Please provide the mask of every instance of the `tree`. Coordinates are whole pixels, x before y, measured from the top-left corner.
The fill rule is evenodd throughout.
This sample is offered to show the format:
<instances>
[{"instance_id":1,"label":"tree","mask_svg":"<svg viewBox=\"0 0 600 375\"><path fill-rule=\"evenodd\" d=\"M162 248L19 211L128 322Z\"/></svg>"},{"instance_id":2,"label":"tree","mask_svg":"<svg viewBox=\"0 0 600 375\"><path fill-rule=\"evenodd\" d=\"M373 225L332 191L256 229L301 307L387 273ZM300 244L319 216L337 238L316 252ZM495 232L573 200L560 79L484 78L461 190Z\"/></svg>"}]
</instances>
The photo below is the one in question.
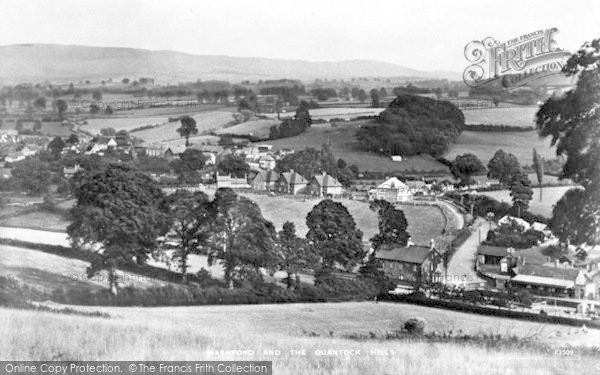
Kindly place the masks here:
<instances>
[{"instance_id":1,"label":"tree","mask_svg":"<svg viewBox=\"0 0 600 375\"><path fill-rule=\"evenodd\" d=\"M67 139L65 142L66 144L70 144L72 145L77 144L79 143L79 139L77 135L75 134L71 134Z\"/></svg>"},{"instance_id":2,"label":"tree","mask_svg":"<svg viewBox=\"0 0 600 375\"><path fill-rule=\"evenodd\" d=\"M296 236L295 227L292 222L286 221L283 225L282 230L278 232L276 246L279 256L279 266L281 270L287 273L286 284L288 289L293 286L298 287L299 273L304 268L310 267L318 261L312 247L308 244L306 240Z\"/></svg>"},{"instance_id":3,"label":"tree","mask_svg":"<svg viewBox=\"0 0 600 375\"><path fill-rule=\"evenodd\" d=\"M567 157L560 178L569 178L583 187L583 192L565 195L562 199L562 207L578 207L581 211L575 216L570 216L577 220L572 225L579 225L578 231L568 238L576 244L587 243L591 245L600 243L600 133L597 126L600 120L600 57L600 38L584 44L581 49L572 55L563 68L563 72L570 76L578 75L577 83L574 89L569 91L563 96L552 96L541 106L536 115L536 126L541 137L552 136L552 145L557 145L556 154ZM553 222L562 220L554 216L563 214L559 211L553 211Z\"/></svg>"},{"instance_id":4,"label":"tree","mask_svg":"<svg viewBox=\"0 0 600 375\"><path fill-rule=\"evenodd\" d=\"M521 215L527 211L529 207L529 203L531 200L533 195L533 191L531 187L531 182L526 174L522 173L522 174L515 176L512 183L510 187L510 194L512 198L513 202L513 208L516 210L517 216L521 217Z\"/></svg>"},{"instance_id":5,"label":"tree","mask_svg":"<svg viewBox=\"0 0 600 375\"><path fill-rule=\"evenodd\" d=\"M94 115L100 112L100 107L95 103L91 103L89 112Z\"/></svg>"},{"instance_id":6,"label":"tree","mask_svg":"<svg viewBox=\"0 0 600 375\"><path fill-rule=\"evenodd\" d=\"M497 179L504 185L510 186L514 178L522 173L521 167L515 155L507 153L500 149L494 155L488 164L488 177Z\"/></svg>"},{"instance_id":7,"label":"tree","mask_svg":"<svg viewBox=\"0 0 600 375\"><path fill-rule=\"evenodd\" d=\"M372 89L370 92L372 107L376 108L380 106L380 100L379 91L376 89Z\"/></svg>"},{"instance_id":8,"label":"tree","mask_svg":"<svg viewBox=\"0 0 600 375\"><path fill-rule=\"evenodd\" d=\"M312 119L309 112L310 107L309 103L305 101L301 101L298 106L296 110L295 117L295 119L300 121L307 125L305 126L309 128L312 124Z\"/></svg>"},{"instance_id":9,"label":"tree","mask_svg":"<svg viewBox=\"0 0 600 375\"><path fill-rule=\"evenodd\" d=\"M92 94L92 98L96 101L98 101L102 100L102 92L99 90L95 90Z\"/></svg>"},{"instance_id":10,"label":"tree","mask_svg":"<svg viewBox=\"0 0 600 375\"><path fill-rule=\"evenodd\" d=\"M492 101L495 107L498 107L500 103L500 98L495 96L495 97L492 98Z\"/></svg>"},{"instance_id":11,"label":"tree","mask_svg":"<svg viewBox=\"0 0 600 375\"><path fill-rule=\"evenodd\" d=\"M124 84L128 84L130 81L130 79L128 78L123 78L121 82Z\"/></svg>"},{"instance_id":12,"label":"tree","mask_svg":"<svg viewBox=\"0 0 600 375\"><path fill-rule=\"evenodd\" d=\"M555 235L563 242L570 242L575 244L579 244L588 242L594 238L596 230L595 223L597 218L585 207L589 205L589 195L584 189L578 188L574 188L567 191L554 207L551 220L549 225Z\"/></svg>"},{"instance_id":13,"label":"tree","mask_svg":"<svg viewBox=\"0 0 600 375\"><path fill-rule=\"evenodd\" d=\"M396 209L394 205L384 200L376 200L370 203L370 209L377 212L379 232L373 237L370 240L375 251L384 246L405 246L410 236L406 230L408 226L408 223L403 211Z\"/></svg>"},{"instance_id":14,"label":"tree","mask_svg":"<svg viewBox=\"0 0 600 375\"><path fill-rule=\"evenodd\" d=\"M326 199L314 206L307 216L306 221L308 229L306 237L308 239L318 255L321 259L320 272L323 276L329 274L338 265L350 269L363 259L366 254L362 242L362 232L356 228L356 224L353 218L349 213L346 207L340 203L328 199Z\"/></svg>"},{"instance_id":15,"label":"tree","mask_svg":"<svg viewBox=\"0 0 600 375\"><path fill-rule=\"evenodd\" d=\"M388 94L387 90L383 87L381 87L379 91L379 96L380 98L384 98L388 96Z\"/></svg>"},{"instance_id":16,"label":"tree","mask_svg":"<svg viewBox=\"0 0 600 375\"><path fill-rule=\"evenodd\" d=\"M222 174L230 175L239 177L246 176L250 169L244 158L231 154L225 156L222 160L218 162L217 167L218 171Z\"/></svg>"},{"instance_id":17,"label":"tree","mask_svg":"<svg viewBox=\"0 0 600 375\"><path fill-rule=\"evenodd\" d=\"M41 96L34 100L34 108L38 110L41 110L46 109L46 98L43 96Z\"/></svg>"},{"instance_id":18,"label":"tree","mask_svg":"<svg viewBox=\"0 0 600 375\"><path fill-rule=\"evenodd\" d=\"M466 186L471 184L471 177L474 175L485 171L485 168L481 162L476 155L469 153L465 153L467 154L460 155L456 157L452 164L451 171L454 177L461 180L460 184Z\"/></svg>"},{"instance_id":19,"label":"tree","mask_svg":"<svg viewBox=\"0 0 600 375\"><path fill-rule=\"evenodd\" d=\"M211 232L211 227L212 219L210 207L210 201L205 193L199 192L194 193L182 190L178 190L174 193L166 197L162 204L162 208L167 214L170 219L170 229L167 233L163 241L163 249L172 251L170 258L176 261L181 272L183 281L187 281L188 259L189 255L194 254L201 254L206 252Z\"/></svg>"},{"instance_id":20,"label":"tree","mask_svg":"<svg viewBox=\"0 0 600 375\"><path fill-rule=\"evenodd\" d=\"M240 282L246 280L252 282L262 282L261 268L275 268L277 263L277 256L274 245L275 230L272 224L263 218L260 208L255 203L244 197L240 197L230 188L221 188L215 193L215 197L211 203L211 207L213 218L213 235L209 246L208 259L209 265L212 265L215 259L219 260L224 269L224 279L232 289L234 280Z\"/></svg>"},{"instance_id":21,"label":"tree","mask_svg":"<svg viewBox=\"0 0 600 375\"><path fill-rule=\"evenodd\" d=\"M97 261L93 261L87 270L88 278L103 270L107 270L110 291L117 294L118 282L116 271L119 264L133 262L144 264L153 252L158 250L158 237L164 234L168 228L166 215L159 207L164 197L160 188L154 180L139 171L124 164L110 164L102 170L84 174L73 190L77 203L71 210L72 223L67 230L74 246L96 249L100 256Z\"/></svg>"},{"instance_id":22,"label":"tree","mask_svg":"<svg viewBox=\"0 0 600 375\"><path fill-rule=\"evenodd\" d=\"M542 200L542 191L543 187L542 187L544 172L544 159L537 152L535 148L533 150L533 168L536 174L537 180L539 185L540 193L539 201L541 202Z\"/></svg>"},{"instance_id":23,"label":"tree","mask_svg":"<svg viewBox=\"0 0 600 375\"><path fill-rule=\"evenodd\" d=\"M61 119L63 118L64 114L67 110L68 109L68 105L66 101L62 99L59 99L55 101L55 105L56 109L58 112Z\"/></svg>"},{"instance_id":24,"label":"tree","mask_svg":"<svg viewBox=\"0 0 600 375\"><path fill-rule=\"evenodd\" d=\"M48 187L50 183L51 179L50 167L48 163L39 160L38 158L29 157L19 162L12 168L11 173L17 184L22 189L31 195L39 195L48 192Z\"/></svg>"},{"instance_id":25,"label":"tree","mask_svg":"<svg viewBox=\"0 0 600 375\"><path fill-rule=\"evenodd\" d=\"M110 127L108 128L101 128L100 133L102 136L109 137L113 137L116 135L116 131L114 128Z\"/></svg>"},{"instance_id":26,"label":"tree","mask_svg":"<svg viewBox=\"0 0 600 375\"><path fill-rule=\"evenodd\" d=\"M367 97L367 96L366 92L362 89L360 89L357 97L360 102L363 103L366 101Z\"/></svg>"},{"instance_id":27,"label":"tree","mask_svg":"<svg viewBox=\"0 0 600 375\"><path fill-rule=\"evenodd\" d=\"M109 104L105 109L104 111L106 115L112 115L114 111L113 110L113 109Z\"/></svg>"},{"instance_id":28,"label":"tree","mask_svg":"<svg viewBox=\"0 0 600 375\"><path fill-rule=\"evenodd\" d=\"M196 120L191 117L186 115L181 118L181 126L177 130L181 137L183 137L187 140L185 144L187 148L189 145L189 140L190 136L199 133L196 124Z\"/></svg>"},{"instance_id":29,"label":"tree","mask_svg":"<svg viewBox=\"0 0 600 375\"><path fill-rule=\"evenodd\" d=\"M55 159L59 159L62 151L65 146L65 142L61 139L63 138L57 136L48 144L48 148L51 152Z\"/></svg>"}]
</instances>

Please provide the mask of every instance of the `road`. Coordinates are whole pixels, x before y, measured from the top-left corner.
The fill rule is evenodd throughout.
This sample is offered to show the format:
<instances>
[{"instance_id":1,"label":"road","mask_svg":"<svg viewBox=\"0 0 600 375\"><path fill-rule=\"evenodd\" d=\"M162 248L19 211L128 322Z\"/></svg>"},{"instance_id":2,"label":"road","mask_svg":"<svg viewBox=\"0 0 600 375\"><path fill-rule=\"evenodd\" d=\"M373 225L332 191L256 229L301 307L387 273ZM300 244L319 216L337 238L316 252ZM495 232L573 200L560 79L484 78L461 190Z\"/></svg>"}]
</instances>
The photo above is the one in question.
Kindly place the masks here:
<instances>
[{"instance_id":1,"label":"road","mask_svg":"<svg viewBox=\"0 0 600 375\"><path fill-rule=\"evenodd\" d=\"M472 232L470 236L456 251L448 265L446 283L458 286L473 283L486 282L486 280L480 277L474 269L477 249L481 238L482 242L487 236L490 226L489 222L479 217L472 226Z\"/></svg>"}]
</instances>

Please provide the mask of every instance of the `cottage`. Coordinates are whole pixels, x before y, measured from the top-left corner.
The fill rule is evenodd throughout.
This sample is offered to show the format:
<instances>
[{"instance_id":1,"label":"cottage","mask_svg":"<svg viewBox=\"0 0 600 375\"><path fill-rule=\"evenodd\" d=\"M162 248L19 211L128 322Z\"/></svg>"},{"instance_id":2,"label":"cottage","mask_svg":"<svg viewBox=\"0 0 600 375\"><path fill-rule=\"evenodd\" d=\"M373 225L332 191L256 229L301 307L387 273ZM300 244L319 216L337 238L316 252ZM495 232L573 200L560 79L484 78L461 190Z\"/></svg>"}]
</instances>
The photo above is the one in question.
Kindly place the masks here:
<instances>
[{"instance_id":1,"label":"cottage","mask_svg":"<svg viewBox=\"0 0 600 375\"><path fill-rule=\"evenodd\" d=\"M63 174L65 178L69 178L73 177L73 175L82 169L79 164L74 165L76 166L70 167L63 167Z\"/></svg>"},{"instance_id":2,"label":"cottage","mask_svg":"<svg viewBox=\"0 0 600 375\"><path fill-rule=\"evenodd\" d=\"M530 230L531 226L528 222L521 218L515 217L508 215L507 215L503 217L498 221L498 224L503 225L510 225L515 224L523 228L522 230L525 231Z\"/></svg>"},{"instance_id":3,"label":"cottage","mask_svg":"<svg viewBox=\"0 0 600 375\"><path fill-rule=\"evenodd\" d=\"M263 190L270 191L275 190L275 183L279 177L278 173L272 170L259 170L249 181L250 186L255 190Z\"/></svg>"},{"instance_id":4,"label":"cottage","mask_svg":"<svg viewBox=\"0 0 600 375\"><path fill-rule=\"evenodd\" d=\"M208 165L212 165L216 164L218 157L223 155L225 149L221 146L213 145L208 145L201 144L197 145L193 145L189 147L200 151L208 158L206 164Z\"/></svg>"},{"instance_id":5,"label":"cottage","mask_svg":"<svg viewBox=\"0 0 600 375\"><path fill-rule=\"evenodd\" d=\"M514 268L515 275L509 282L516 287L528 289L533 295L547 295L567 297L579 299L594 299L597 294L596 287L594 283L586 274L582 269L571 268L556 266L553 267L529 264Z\"/></svg>"},{"instance_id":6,"label":"cottage","mask_svg":"<svg viewBox=\"0 0 600 375\"><path fill-rule=\"evenodd\" d=\"M292 170L289 172L281 173L275 184L275 189L277 192L294 195L302 191L307 187L307 182L305 178Z\"/></svg>"},{"instance_id":7,"label":"cottage","mask_svg":"<svg viewBox=\"0 0 600 375\"><path fill-rule=\"evenodd\" d=\"M378 186L375 191L374 198L379 199L385 200L389 202L404 202L409 200L412 196L407 185L395 177L392 177L387 180Z\"/></svg>"},{"instance_id":8,"label":"cottage","mask_svg":"<svg viewBox=\"0 0 600 375\"><path fill-rule=\"evenodd\" d=\"M261 169L268 170L274 169L276 165L276 161L271 155L267 155L262 157L259 159L259 166Z\"/></svg>"},{"instance_id":9,"label":"cottage","mask_svg":"<svg viewBox=\"0 0 600 375\"><path fill-rule=\"evenodd\" d=\"M340 182L331 176L325 173L313 177L307 187L306 192L311 195L316 196L324 197L331 196L341 196L344 191L343 187Z\"/></svg>"},{"instance_id":10,"label":"cottage","mask_svg":"<svg viewBox=\"0 0 600 375\"><path fill-rule=\"evenodd\" d=\"M479 264L494 265L499 265L502 259L508 255L507 248L505 247L486 245L482 245L478 247L477 256L477 261Z\"/></svg>"},{"instance_id":11,"label":"cottage","mask_svg":"<svg viewBox=\"0 0 600 375\"><path fill-rule=\"evenodd\" d=\"M401 283L416 285L423 283L440 282L443 275L443 262L442 257L435 247L435 242L432 240L429 247L423 246L418 246L410 243L405 247L396 247L378 250L375 256L378 260L381 268L386 275L396 282Z\"/></svg>"},{"instance_id":12,"label":"cottage","mask_svg":"<svg viewBox=\"0 0 600 375\"><path fill-rule=\"evenodd\" d=\"M165 149L163 156L164 158L171 159L178 157L179 157L184 153L186 149L186 145L178 145L176 146L170 146Z\"/></svg>"},{"instance_id":13,"label":"cottage","mask_svg":"<svg viewBox=\"0 0 600 375\"><path fill-rule=\"evenodd\" d=\"M248 183L247 176L240 178L234 177L230 175L219 175L218 172L216 178L217 184L217 188L223 188L242 189L252 187Z\"/></svg>"}]
</instances>

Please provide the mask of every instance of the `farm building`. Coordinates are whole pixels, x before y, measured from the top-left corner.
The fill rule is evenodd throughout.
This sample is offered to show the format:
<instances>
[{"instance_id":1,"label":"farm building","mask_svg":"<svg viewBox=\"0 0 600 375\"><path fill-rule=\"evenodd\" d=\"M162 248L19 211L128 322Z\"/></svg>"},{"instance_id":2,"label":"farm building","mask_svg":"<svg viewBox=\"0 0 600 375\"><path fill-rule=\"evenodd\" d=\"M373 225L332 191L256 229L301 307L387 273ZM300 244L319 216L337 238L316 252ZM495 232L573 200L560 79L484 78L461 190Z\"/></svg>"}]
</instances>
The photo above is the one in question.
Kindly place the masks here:
<instances>
[{"instance_id":1,"label":"farm building","mask_svg":"<svg viewBox=\"0 0 600 375\"><path fill-rule=\"evenodd\" d=\"M217 158L223 154L224 150L223 146L198 144L199 145L191 145L190 148L201 151L204 155L208 158L206 164L209 165L213 165L217 163Z\"/></svg>"},{"instance_id":2,"label":"farm building","mask_svg":"<svg viewBox=\"0 0 600 375\"><path fill-rule=\"evenodd\" d=\"M294 195L300 192L306 188L308 183L306 179L298 173L292 170L288 172L281 173L275 184L275 190L281 193L292 194Z\"/></svg>"},{"instance_id":3,"label":"farm building","mask_svg":"<svg viewBox=\"0 0 600 375\"><path fill-rule=\"evenodd\" d=\"M381 268L386 275L396 282L416 285L425 282L435 282L439 281L443 275L443 260L441 254L436 250L435 243L432 239L430 247L415 245L409 242L407 246L403 247L396 247L378 250L375 257L379 260Z\"/></svg>"},{"instance_id":4,"label":"farm building","mask_svg":"<svg viewBox=\"0 0 600 375\"><path fill-rule=\"evenodd\" d=\"M232 177L231 175L219 175L218 172L216 178L217 184L217 188L228 188L237 189L250 188L246 176L241 178Z\"/></svg>"},{"instance_id":5,"label":"farm building","mask_svg":"<svg viewBox=\"0 0 600 375\"><path fill-rule=\"evenodd\" d=\"M375 199L380 199L385 200L389 202L404 202L409 200L412 196L407 185L395 177L392 177L387 180L381 184L375 189L374 196Z\"/></svg>"},{"instance_id":6,"label":"farm building","mask_svg":"<svg viewBox=\"0 0 600 375\"><path fill-rule=\"evenodd\" d=\"M173 146L167 147L165 151L164 152L163 157L167 159L172 159L178 157L179 157L185 152L186 148L184 145L179 145L177 146Z\"/></svg>"},{"instance_id":7,"label":"farm building","mask_svg":"<svg viewBox=\"0 0 600 375\"><path fill-rule=\"evenodd\" d=\"M306 190L307 194L315 196L325 197L330 196L341 196L344 192L343 185L333 177L329 175L324 172L322 175L318 175L313 177L309 183Z\"/></svg>"},{"instance_id":8,"label":"farm building","mask_svg":"<svg viewBox=\"0 0 600 375\"><path fill-rule=\"evenodd\" d=\"M265 190L270 191L275 190L275 184L278 178L279 178L279 174L273 170L259 170L254 176L250 178L249 183L253 190Z\"/></svg>"},{"instance_id":9,"label":"farm building","mask_svg":"<svg viewBox=\"0 0 600 375\"><path fill-rule=\"evenodd\" d=\"M582 269L559 267L561 266L545 266L530 264L526 264L513 270L516 275L510 279L511 285L529 290L533 295L548 295L581 299L595 299L598 295L598 287L588 275Z\"/></svg>"}]
</instances>

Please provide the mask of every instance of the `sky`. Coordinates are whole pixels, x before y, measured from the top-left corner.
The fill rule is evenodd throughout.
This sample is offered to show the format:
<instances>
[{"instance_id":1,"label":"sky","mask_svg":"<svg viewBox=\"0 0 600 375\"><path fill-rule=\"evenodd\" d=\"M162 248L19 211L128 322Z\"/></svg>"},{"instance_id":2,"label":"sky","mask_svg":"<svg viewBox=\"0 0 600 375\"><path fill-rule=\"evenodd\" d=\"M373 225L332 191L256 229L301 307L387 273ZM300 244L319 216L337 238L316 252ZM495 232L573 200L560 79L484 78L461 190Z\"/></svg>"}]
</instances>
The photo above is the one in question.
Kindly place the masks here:
<instances>
[{"instance_id":1,"label":"sky","mask_svg":"<svg viewBox=\"0 0 600 375\"><path fill-rule=\"evenodd\" d=\"M142 48L152 50L170 50L205 55L219 55L276 58L315 61L335 61L363 59L389 62L426 71L461 71L468 65L463 53L466 44L489 36L504 41L541 29L556 27L560 30L555 39L558 47L574 51L585 41L600 37L600 0L543 0L466 1L400 0L381 1L377 0L211 0L183 0L52 0L1 0L0 5L0 45L36 43Z\"/></svg>"}]
</instances>

